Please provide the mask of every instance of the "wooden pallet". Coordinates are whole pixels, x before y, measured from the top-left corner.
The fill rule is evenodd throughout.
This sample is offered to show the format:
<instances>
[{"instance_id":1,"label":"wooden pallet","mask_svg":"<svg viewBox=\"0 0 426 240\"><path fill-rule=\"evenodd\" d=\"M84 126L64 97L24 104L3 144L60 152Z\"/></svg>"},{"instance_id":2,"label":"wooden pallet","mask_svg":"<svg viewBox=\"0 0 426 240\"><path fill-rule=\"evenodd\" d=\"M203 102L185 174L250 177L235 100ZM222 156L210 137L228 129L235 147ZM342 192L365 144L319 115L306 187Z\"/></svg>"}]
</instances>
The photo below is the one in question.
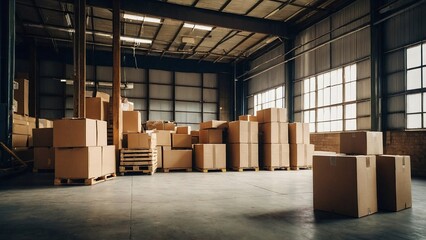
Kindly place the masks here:
<instances>
[{"instance_id":1,"label":"wooden pallet","mask_svg":"<svg viewBox=\"0 0 426 240\"><path fill-rule=\"evenodd\" d=\"M211 169L207 168L201 169L203 168L195 168L196 170L204 173L211 172L215 172L219 171L222 172L226 172L226 168L217 168Z\"/></svg>"},{"instance_id":2,"label":"wooden pallet","mask_svg":"<svg viewBox=\"0 0 426 240\"><path fill-rule=\"evenodd\" d=\"M54 184L55 186L66 185L92 185L109 180L113 179L117 176L116 175L115 173L111 173L106 175L95 178L85 179L79 179L59 178L55 178L54 180Z\"/></svg>"},{"instance_id":3,"label":"wooden pallet","mask_svg":"<svg viewBox=\"0 0 426 240\"><path fill-rule=\"evenodd\" d=\"M290 167L263 167L264 170L272 171L279 170L290 170Z\"/></svg>"},{"instance_id":4,"label":"wooden pallet","mask_svg":"<svg viewBox=\"0 0 426 240\"><path fill-rule=\"evenodd\" d=\"M313 168L310 166L305 166L301 167L290 167L291 170L310 170Z\"/></svg>"},{"instance_id":5,"label":"wooden pallet","mask_svg":"<svg viewBox=\"0 0 426 240\"><path fill-rule=\"evenodd\" d=\"M153 175L157 169L156 162L155 165L147 166L140 166L136 165L132 166L119 166L119 171L121 176L122 176L126 173L145 173L151 175Z\"/></svg>"},{"instance_id":6,"label":"wooden pallet","mask_svg":"<svg viewBox=\"0 0 426 240\"><path fill-rule=\"evenodd\" d=\"M52 173L56 170L52 169L41 169L33 168L33 173Z\"/></svg>"},{"instance_id":7,"label":"wooden pallet","mask_svg":"<svg viewBox=\"0 0 426 240\"><path fill-rule=\"evenodd\" d=\"M155 160L149 160L147 161L120 161L120 166L151 166L157 163L157 161Z\"/></svg>"},{"instance_id":8,"label":"wooden pallet","mask_svg":"<svg viewBox=\"0 0 426 240\"><path fill-rule=\"evenodd\" d=\"M171 171L181 171L192 172L192 168L162 168L158 170L165 173L169 173Z\"/></svg>"},{"instance_id":9,"label":"wooden pallet","mask_svg":"<svg viewBox=\"0 0 426 240\"><path fill-rule=\"evenodd\" d=\"M258 170L259 172L259 167L249 167L245 168L230 168L235 171L241 172L249 170L253 170L257 172Z\"/></svg>"}]
</instances>

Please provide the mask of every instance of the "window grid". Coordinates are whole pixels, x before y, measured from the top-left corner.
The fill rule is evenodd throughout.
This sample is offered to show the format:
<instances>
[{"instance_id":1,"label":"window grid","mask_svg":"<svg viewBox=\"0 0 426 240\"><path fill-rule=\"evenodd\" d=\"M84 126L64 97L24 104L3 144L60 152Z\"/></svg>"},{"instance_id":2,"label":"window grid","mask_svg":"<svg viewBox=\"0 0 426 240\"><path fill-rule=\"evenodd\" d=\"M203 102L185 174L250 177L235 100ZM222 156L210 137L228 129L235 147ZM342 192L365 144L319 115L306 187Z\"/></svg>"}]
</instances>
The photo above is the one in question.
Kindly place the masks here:
<instances>
[{"instance_id":1,"label":"window grid","mask_svg":"<svg viewBox=\"0 0 426 240\"><path fill-rule=\"evenodd\" d=\"M270 108L284 108L285 104L285 90L284 86L280 86L254 95L254 111L253 115L256 115L259 110Z\"/></svg>"}]
</instances>

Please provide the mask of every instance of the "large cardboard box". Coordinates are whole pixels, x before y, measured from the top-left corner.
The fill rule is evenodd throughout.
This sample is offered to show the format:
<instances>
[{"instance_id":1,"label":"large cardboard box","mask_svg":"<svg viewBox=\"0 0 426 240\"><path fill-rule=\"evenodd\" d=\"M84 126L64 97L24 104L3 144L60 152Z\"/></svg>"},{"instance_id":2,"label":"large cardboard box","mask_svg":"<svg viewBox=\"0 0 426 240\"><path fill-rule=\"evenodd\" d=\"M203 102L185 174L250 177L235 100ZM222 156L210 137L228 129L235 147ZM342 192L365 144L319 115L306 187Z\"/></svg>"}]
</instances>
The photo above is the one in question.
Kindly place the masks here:
<instances>
[{"instance_id":1,"label":"large cardboard box","mask_svg":"<svg viewBox=\"0 0 426 240\"><path fill-rule=\"evenodd\" d=\"M263 167L289 167L290 165L290 151L289 144L264 144L262 145L263 151L263 159L261 159L262 164L263 162Z\"/></svg>"},{"instance_id":2,"label":"large cardboard box","mask_svg":"<svg viewBox=\"0 0 426 240\"><path fill-rule=\"evenodd\" d=\"M162 130L156 130L155 132L157 136L157 146L171 146L172 141L171 140L171 133L170 131Z\"/></svg>"},{"instance_id":3,"label":"large cardboard box","mask_svg":"<svg viewBox=\"0 0 426 240\"><path fill-rule=\"evenodd\" d=\"M173 133L172 136L172 148L181 148L185 149L192 148L192 142L191 135L185 134L177 134Z\"/></svg>"},{"instance_id":4,"label":"large cardboard box","mask_svg":"<svg viewBox=\"0 0 426 240\"><path fill-rule=\"evenodd\" d=\"M29 127L28 123L25 125L17 124L15 122L12 126L12 133L17 134L19 134L28 135L28 131Z\"/></svg>"},{"instance_id":5,"label":"large cardboard box","mask_svg":"<svg viewBox=\"0 0 426 240\"><path fill-rule=\"evenodd\" d=\"M290 167L310 167L312 166L312 162L314 150L314 145L312 144L290 144Z\"/></svg>"},{"instance_id":6,"label":"large cardboard box","mask_svg":"<svg viewBox=\"0 0 426 240\"><path fill-rule=\"evenodd\" d=\"M199 141L200 143L213 144L219 144L223 143L223 130L221 129L207 129L203 130L200 130L199 133Z\"/></svg>"},{"instance_id":7,"label":"large cardboard box","mask_svg":"<svg viewBox=\"0 0 426 240\"><path fill-rule=\"evenodd\" d=\"M289 143L296 144L310 144L310 136L309 125L308 123L304 123L294 122L296 123L291 123L288 125L289 129Z\"/></svg>"},{"instance_id":8,"label":"large cardboard box","mask_svg":"<svg viewBox=\"0 0 426 240\"><path fill-rule=\"evenodd\" d=\"M115 147L114 145L111 145L107 146L103 146L102 149L102 157L101 170L101 174L102 176L114 173L116 173L116 152Z\"/></svg>"},{"instance_id":9,"label":"large cardboard box","mask_svg":"<svg viewBox=\"0 0 426 240\"><path fill-rule=\"evenodd\" d=\"M383 154L383 139L382 132L358 131L360 132L345 132L340 134L340 153L352 154L373 155L379 155Z\"/></svg>"},{"instance_id":10,"label":"large cardboard box","mask_svg":"<svg viewBox=\"0 0 426 240\"><path fill-rule=\"evenodd\" d=\"M287 122L287 110L284 108L268 108L270 109L266 109L257 111L257 119L259 123L276 122Z\"/></svg>"},{"instance_id":11,"label":"large cardboard box","mask_svg":"<svg viewBox=\"0 0 426 240\"><path fill-rule=\"evenodd\" d=\"M187 168L192 168L192 149L190 150L180 150L172 149L174 150L167 149L163 149L163 168L166 169Z\"/></svg>"},{"instance_id":12,"label":"large cardboard box","mask_svg":"<svg viewBox=\"0 0 426 240\"><path fill-rule=\"evenodd\" d=\"M258 143L258 123L256 122L242 121L232 121L234 122L229 122L228 127L228 143Z\"/></svg>"},{"instance_id":13,"label":"large cardboard box","mask_svg":"<svg viewBox=\"0 0 426 240\"><path fill-rule=\"evenodd\" d=\"M313 193L314 209L331 212L356 217L363 217L377 212L377 198L376 175L376 160L375 156L315 156L313 162Z\"/></svg>"},{"instance_id":14,"label":"large cardboard box","mask_svg":"<svg viewBox=\"0 0 426 240\"><path fill-rule=\"evenodd\" d=\"M130 132L140 133L141 131L141 115L139 111L123 111L123 133L132 133Z\"/></svg>"},{"instance_id":15,"label":"large cardboard box","mask_svg":"<svg viewBox=\"0 0 426 240\"><path fill-rule=\"evenodd\" d=\"M46 119L38 119L39 127L40 128L53 128L53 121Z\"/></svg>"},{"instance_id":16,"label":"large cardboard box","mask_svg":"<svg viewBox=\"0 0 426 240\"><path fill-rule=\"evenodd\" d=\"M41 128L37 129L33 129L33 135L32 133L33 142L33 146L36 147L52 147L53 145L53 128Z\"/></svg>"},{"instance_id":17,"label":"large cardboard box","mask_svg":"<svg viewBox=\"0 0 426 240\"><path fill-rule=\"evenodd\" d=\"M163 146L158 146L156 147L157 151L157 168L163 168L163 151L164 149L169 150L171 149L171 147Z\"/></svg>"},{"instance_id":18,"label":"large cardboard box","mask_svg":"<svg viewBox=\"0 0 426 240\"><path fill-rule=\"evenodd\" d=\"M13 150L16 155L20 158L25 161L33 161L34 159L34 148L22 147L13 147Z\"/></svg>"},{"instance_id":19,"label":"large cardboard box","mask_svg":"<svg viewBox=\"0 0 426 240\"><path fill-rule=\"evenodd\" d=\"M226 144L196 144L194 150L195 148L195 162L196 168L201 169L226 169Z\"/></svg>"},{"instance_id":20,"label":"large cardboard box","mask_svg":"<svg viewBox=\"0 0 426 240\"><path fill-rule=\"evenodd\" d=\"M210 120L212 121L204 122L200 123L200 130L207 129L225 128L229 127L228 126L227 121L226 121Z\"/></svg>"},{"instance_id":21,"label":"large cardboard box","mask_svg":"<svg viewBox=\"0 0 426 240\"><path fill-rule=\"evenodd\" d=\"M261 134L261 139L263 143L274 144L288 144L289 140L288 133L288 123L272 122L271 123L267 123L261 124L259 126L260 130L259 131Z\"/></svg>"},{"instance_id":22,"label":"large cardboard box","mask_svg":"<svg viewBox=\"0 0 426 240\"><path fill-rule=\"evenodd\" d=\"M232 168L255 168L259 167L258 152L258 144L253 144L241 143L239 144L228 144L229 150L229 158L230 164Z\"/></svg>"},{"instance_id":23,"label":"large cardboard box","mask_svg":"<svg viewBox=\"0 0 426 240\"><path fill-rule=\"evenodd\" d=\"M156 148L157 142L157 137L156 133L146 134L148 133L129 133L124 135L127 140L127 148L130 149L152 149Z\"/></svg>"},{"instance_id":24,"label":"large cardboard box","mask_svg":"<svg viewBox=\"0 0 426 240\"><path fill-rule=\"evenodd\" d=\"M176 129L176 133L179 134L185 134L190 135L191 133L191 127L189 126L177 126Z\"/></svg>"},{"instance_id":25,"label":"large cardboard box","mask_svg":"<svg viewBox=\"0 0 426 240\"><path fill-rule=\"evenodd\" d=\"M36 170L43 169L41 170L48 169L54 169L55 167L55 149L52 147L35 147L34 150L34 169L38 169Z\"/></svg>"},{"instance_id":26,"label":"large cardboard box","mask_svg":"<svg viewBox=\"0 0 426 240\"><path fill-rule=\"evenodd\" d=\"M377 169L377 188L378 208L381 209L391 211L398 211L412 207L411 178L411 165L409 156L381 155L376 157Z\"/></svg>"},{"instance_id":27,"label":"large cardboard box","mask_svg":"<svg viewBox=\"0 0 426 240\"><path fill-rule=\"evenodd\" d=\"M15 79L15 80L18 84L18 89L14 90L14 98L17 102L18 104L16 113L23 115L29 115L29 106L28 102L29 96L29 81L26 79Z\"/></svg>"},{"instance_id":28,"label":"large cardboard box","mask_svg":"<svg viewBox=\"0 0 426 240\"><path fill-rule=\"evenodd\" d=\"M91 146L89 147L67 148L55 148L55 178L59 178L78 179L85 179L94 178L102 176L102 148L95 146Z\"/></svg>"},{"instance_id":29,"label":"large cardboard box","mask_svg":"<svg viewBox=\"0 0 426 240\"><path fill-rule=\"evenodd\" d=\"M86 97L86 116L87 118L100 120L107 121L108 119L108 104L110 103L104 100L100 97Z\"/></svg>"},{"instance_id":30,"label":"large cardboard box","mask_svg":"<svg viewBox=\"0 0 426 240\"><path fill-rule=\"evenodd\" d=\"M12 147L26 147L28 144L28 135L14 134L12 134Z\"/></svg>"},{"instance_id":31,"label":"large cardboard box","mask_svg":"<svg viewBox=\"0 0 426 240\"><path fill-rule=\"evenodd\" d=\"M107 131L106 122L104 121L89 119L63 119L54 121L53 136L53 147L71 147L106 146L107 144Z\"/></svg>"},{"instance_id":32,"label":"large cardboard box","mask_svg":"<svg viewBox=\"0 0 426 240\"><path fill-rule=\"evenodd\" d=\"M192 144L199 144L200 143L199 138L200 137L195 136L191 136L191 140Z\"/></svg>"},{"instance_id":33,"label":"large cardboard box","mask_svg":"<svg viewBox=\"0 0 426 240\"><path fill-rule=\"evenodd\" d=\"M243 116L239 116L239 120L248 121L252 121L256 122L258 121L257 116L247 115L241 115Z\"/></svg>"}]
</instances>

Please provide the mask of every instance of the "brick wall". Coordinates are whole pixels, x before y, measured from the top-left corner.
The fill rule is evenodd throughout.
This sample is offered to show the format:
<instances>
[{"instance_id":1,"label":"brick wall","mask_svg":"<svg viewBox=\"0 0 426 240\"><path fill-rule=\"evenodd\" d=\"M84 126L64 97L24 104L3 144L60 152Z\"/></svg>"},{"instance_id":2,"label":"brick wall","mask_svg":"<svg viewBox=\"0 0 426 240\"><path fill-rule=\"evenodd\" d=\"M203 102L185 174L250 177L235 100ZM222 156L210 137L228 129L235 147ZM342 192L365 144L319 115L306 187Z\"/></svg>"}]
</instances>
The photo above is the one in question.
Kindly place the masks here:
<instances>
[{"instance_id":1,"label":"brick wall","mask_svg":"<svg viewBox=\"0 0 426 240\"><path fill-rule=\"evenodd\" d=\"M310 136L311 145L312 144L316 145L315 146L315 151L323 151L340 152L340 134L338 133L312 133Z\"/></svg>"}]
</instances>

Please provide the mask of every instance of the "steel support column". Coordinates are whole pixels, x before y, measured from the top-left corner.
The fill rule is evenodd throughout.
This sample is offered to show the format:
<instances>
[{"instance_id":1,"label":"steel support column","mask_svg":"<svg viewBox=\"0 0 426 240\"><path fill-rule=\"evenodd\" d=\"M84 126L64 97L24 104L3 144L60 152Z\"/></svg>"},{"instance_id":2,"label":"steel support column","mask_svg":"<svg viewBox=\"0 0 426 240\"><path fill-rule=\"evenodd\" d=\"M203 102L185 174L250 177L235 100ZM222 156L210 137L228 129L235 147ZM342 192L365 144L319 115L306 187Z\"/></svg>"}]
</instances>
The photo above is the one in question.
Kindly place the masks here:
<instances>
[{"instance_id":1,"label":"steel support column","mask_svg":"<svg viewBox=\"0 0 426 240\"><path fill-rule=\"evenodd\" d=\"M295 68L295 61L294 59L290 61L289 61L284 64L285 78L285 103L287 110L288 118L288 122L293 122L294 120L294 86L295 74L294 76ZM291 50L294 48L294 39L290 39L292 40L285 40L284 43L284 51L288 53L283 61L286 61L286 59L292 59L294 56L294 51Z\"/></svg>"},{"instance_id":2,"label":"steel support column","mask_svg":"<svg viewBox=\"0 0 426 240\"><path fill-rule=\"evenodd\" d=\"M380 25L374 25L378 17L377 11L378 7L377 1L370 0L370 16L371 46L371 106L371 130L376 131L380 130L380 123L379 112L380 104L379 106L380 96L379 90L380 76L381 49L380 38Z\"/></svg>"},{"instance_id":3,"label":"steel support column","mask_svg":"<svg viewBox=\"0 0 426 240\"><path fill-rule=\"evenodd\" d=\"M121 138L122 134L121 119L121 108L120 110L121 102L121 92L120 88L121 82L121 59L120 36L121 32L120 17L120 0L114 0L113 3L113 89L112 93L113 115L113 142L116 148L117 149L121 149Z\"/></svg>"},{"instance_id":4,"label":"steel support column","mask_svg":"<svg viewBox=\"0 0 426 240\"><path fill-rule=\"evenodd\" d=\"M74 68L74 117L84 118L86 115L85 107L86 103L85 99L86 83L86 0L74 0L74 15L75 23L74 46L74 61L75 59Z\"/></svg>"}]
</instances>

